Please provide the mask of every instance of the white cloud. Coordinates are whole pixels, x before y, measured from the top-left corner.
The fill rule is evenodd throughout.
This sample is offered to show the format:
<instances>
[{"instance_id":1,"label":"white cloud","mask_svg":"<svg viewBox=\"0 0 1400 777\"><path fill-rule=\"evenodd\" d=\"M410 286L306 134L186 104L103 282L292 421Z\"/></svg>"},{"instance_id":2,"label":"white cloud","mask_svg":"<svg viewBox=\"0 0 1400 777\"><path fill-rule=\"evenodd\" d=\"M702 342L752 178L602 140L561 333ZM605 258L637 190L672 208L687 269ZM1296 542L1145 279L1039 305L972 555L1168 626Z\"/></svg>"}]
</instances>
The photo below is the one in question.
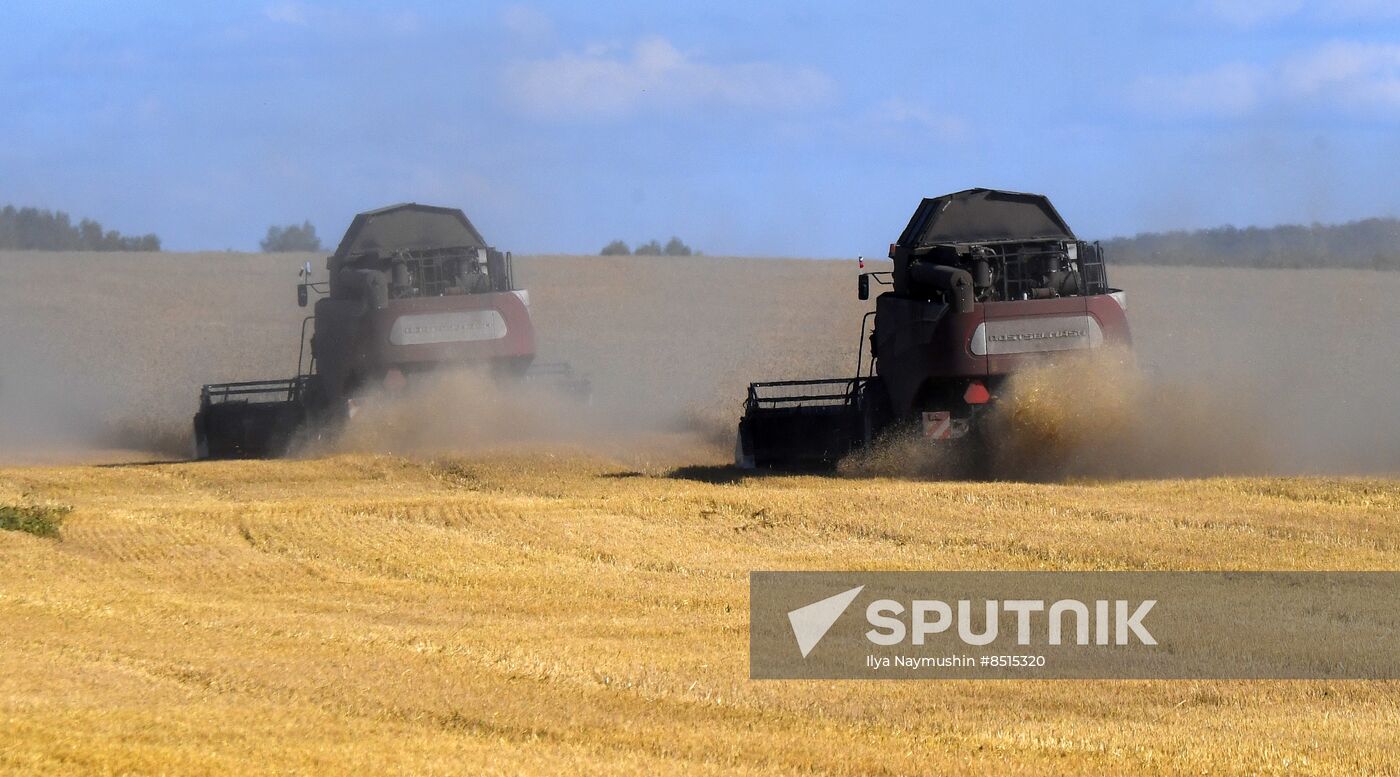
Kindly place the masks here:
<instances>
[{"instance_id":1,"label":"white cloud","mask_svg":"<svg viewBox=\"0 0 1400 777\"><path fill-rule=\"evenodd\" d=\"M1294 18L1336 23L1400 17L1400 3L1395 0L1197 0L1197 13L1239 27L1255 27Z\"/></svg>"},{"instance_id":2,"label":"white cloud","mask_svg":"<svg viewBox=\"0 0 1400 777\"><path fill-rule=\"evenodd\" d=\"M284 24L299 25L306 25L308 21L306 8L299 3L291 2L283 2L266 6L263 12L265 17L271 21Z\"/></svg>"},{"instance_id":3,"label":"white cloud","mask_svg":"<svg viewBox=\"0 0 1400 777\"><path fill-rule=\"evenodd\" d=\"M508 32L518 39L529 42L549 41L554 35L554 25L549 16L536 8L525 5L511 5L504 8L500 15L501 24Z\"/></svg>"},{"instance_id":4,"label":"white cloud","mask_svg":"<svg viewBox=\"0 0 1400 777\"><path fill-rule=\"evenodd\" d=\"M512 99L527 112L547 118L617 118L644 108L685 109L699 107L720 107L769 112L798 111L830 101L836 87L830 78L816 69L763 62L711 63L681 51L664 38L652 37L637 42L629 51L595 44L577 53L567 53L551 59L519 63L507 69L505 83Z\"/></svg>"},{"instance_id":5,"label":"white cloud","mask_svg":"<svg viewBox=\"0 0 1400 777\"><path fill-rule=\"evenodd\" d=\"M1363 109L1400 109L1400 44L1365 44L1338 42L1328 44L1284 64L1280 71L1281 86L1291 94L1301 98L1336 102L1348 107Z\"/></svg>"},{"instance_id":6,"label":"white cloud","mask_svg":"<svg viewBox=\"0 0 1400 777\"><path fill-rule=\"evenodd\" d=\"M409 11L386 13L381 21L391 32L401 35L411 35L419 32L424 28L423 19L415 12Z\"/></svg>"},{"instance_id":7,"label":"white cloud","mask_svg":"<svg viewBox=\"0 0 1400 777\"><path fill-rule=\"evenodd\" d=\"M1207 115L1235 117L1270 108L1301 110L1337 109L1370 114L1400 115L1400 44L1375 44L1339 41L1304 51L1268 65L1231 63L1208 70L1170 76L1151 76L1138 79L1130 88L1130 101L1143 112L1167 115Z\"/></svg>"},{"instance_id":8,"label":"white cloud","mask_svg":"<svg viewBox=\"0 0 1400 777\"><path fill-rule=\"evenodd\" d=\"M421 32L425 26L423 18L412 10L403 11L391 10L383 12L304 3L287 0L263 6L262 13L264 18L276 24L315 29L325 34L338 35L351 31L360 32L367 29L405 36Z\"/></svg>"},{"instance_id":9,"label":"white cloud","mask_svg":"<svg viewBox=\"0 0 1400 777\"><path fill-rule=\"evenodd\" d=\"M1266 87L1267 75L1263 68L1242 64L1227 64L1210 70L1175 76L1148 76L1141 78L1131 87L1130 100L1136 107L1145 112L1165 115L1188 114L1197 115L1201 114L1235 116L1249 112L1260 104Z\"/></svg>"},{"instance_id":10,"label":"white cloud","mask_svg":"<svg viewBox=\"0 0 1400 777\"><path fill-rule=\"evenodd\" d=\"M933 110L923 105L901 98L892 98L880 102L873 106L862 125L872 131L887 135L909 132L921 139L933 138L939 140L950 141L966 139L969 133L969 126L966 120L958 116Z\"/></svg>"},{"instance_id":11,"label":"white cloud","mask_svg":"<svg viewBox=\"0 0 1400 777\"><path fill-rule=\"evenodd\" d=\"M1200 7L1208 15L1237 26L1250 27L1295 15L1305 8L1305 0L1201 0Z\"/></svg>"}]
</instances>

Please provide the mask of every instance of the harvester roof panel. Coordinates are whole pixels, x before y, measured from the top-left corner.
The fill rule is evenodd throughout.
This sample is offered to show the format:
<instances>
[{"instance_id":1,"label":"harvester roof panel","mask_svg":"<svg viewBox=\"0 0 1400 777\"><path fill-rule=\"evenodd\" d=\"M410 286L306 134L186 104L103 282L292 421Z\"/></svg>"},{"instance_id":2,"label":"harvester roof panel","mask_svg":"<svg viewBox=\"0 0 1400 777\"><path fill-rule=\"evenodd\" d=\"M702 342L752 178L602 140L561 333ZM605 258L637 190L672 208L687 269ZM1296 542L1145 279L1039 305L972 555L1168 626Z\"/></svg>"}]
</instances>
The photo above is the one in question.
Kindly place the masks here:
<instances>
[{"instance_id":1,"label":"harvester roof panel","mask_svg":"<svg viewBox=\"0 0 1400 777\"><path fill-rule=\"evenodd\" d=\"M1045 195L976 188L934 198L924 198L900 238L899 244L913 249L931 245L955 243L975 243L1010 240L1077 239Z\"/></svg>"},{"instance_id":2,"label":"harvester roof panel","mask_svg":"<svg viewBox=\"0 0 1400 777\"><path fill-rule=\"evenodd\" d=\"M460 209L407 203L387 207L358 214L351 223L336 251L335 257L344 258L373 251L387 255L399 251L451 247L485 248L488 244Z\"/></svg>"}]
</instances>

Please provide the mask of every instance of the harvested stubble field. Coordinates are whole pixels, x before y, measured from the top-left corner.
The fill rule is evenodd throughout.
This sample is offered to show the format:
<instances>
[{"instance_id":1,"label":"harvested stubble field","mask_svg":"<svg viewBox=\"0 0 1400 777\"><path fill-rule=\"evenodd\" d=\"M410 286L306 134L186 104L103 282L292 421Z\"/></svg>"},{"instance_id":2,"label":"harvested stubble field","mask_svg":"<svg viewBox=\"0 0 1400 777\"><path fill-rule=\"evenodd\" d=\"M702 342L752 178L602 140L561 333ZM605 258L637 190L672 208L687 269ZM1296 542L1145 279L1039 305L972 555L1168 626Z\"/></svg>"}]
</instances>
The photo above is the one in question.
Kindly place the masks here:
<instances>
[{"instance_id":1,"label":"harvested stubble field","mask_svg":"<svg viewBox=\"0 0 1400 777\"><path fill-rule=\"evenodd\" d=\"M0 254L2 365L0 504L58 533L0 530L0 769L79 773L304 771L706 773L1392 773L1400 733L1400 691L1382 682L752 682L747 679L747 572L760 569L1400 569L1400 448L1397 362L1380 359L1400 337L1400 274L1120 269L1141 354L1169 384L1191 383L1193 432L1246 427L1270 433L1243 446L1223 435L1209 468L1228 476L1183 480L1175 464L1131 479L938 484L897 476L739 477L721 465L745 380L847 373L854 367L858 313L850 265L770 260L521 259L546 352L591 371L599 396L593 419L558 436L464 438L457 452L357 453L283 462L32 465L33 458L152 458L151 447L179 449L199 382L290 374L300 319L290 288L300 258L233 255L109 256Z\"/></svg>"},{"instance_id":2,"label":"harvested stubble field","mask_svg":"<svg viewBox=\"0 0 1400 777\"><path fill-rule=\"evenodd\" d=\"M747 571L754 569L1375 569L1396 567L1400 487L1391 481L1247 479L1056 485L923 483L905 480L775 477L712 484L716 470L639 470L580 454L420 459L360 455L287 462L11 469L0 474L0 500L71 505L59 541L6 531L0 539L0 768L81 773L165 772L654 773L1351 773L1392 770L1400 722L1400 695L1390 682L752 682L747 679Z\"/></svg>"}]
</instances>

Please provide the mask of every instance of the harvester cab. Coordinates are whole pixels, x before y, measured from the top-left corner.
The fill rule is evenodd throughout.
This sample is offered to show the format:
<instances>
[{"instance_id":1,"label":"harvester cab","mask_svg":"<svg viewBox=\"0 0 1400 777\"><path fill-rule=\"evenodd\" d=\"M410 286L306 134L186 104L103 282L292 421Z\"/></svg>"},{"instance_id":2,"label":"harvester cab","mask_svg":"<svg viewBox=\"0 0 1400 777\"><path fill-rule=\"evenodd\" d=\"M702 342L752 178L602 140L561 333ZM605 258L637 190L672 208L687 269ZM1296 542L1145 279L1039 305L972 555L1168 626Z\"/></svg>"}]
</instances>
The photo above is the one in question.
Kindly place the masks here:
<instances>
[{"instance_id":1,"label":"harvester cab","mask_svg":"<svg viewBox=\"0 0 1400 777\"><path fill-rule=\"evenodd\" d=\"M877 296L866 362L864 330L855 377L750 384L736 444L736 463L744 467L827 468L852 451L867 446L894 427L924 436L931 445L991 445L994 441L978 440L978 419L993 405L1012 373L1067 352L1130 344L1123 292L1109 286L1101 246L1078 239L1045 196L978 188L922 200L898 241L890 246L891 271L860 274L857 296L867 300L873 282L889 289Z\"/></svg>"},{"instance_id":2,"label":"harvester cab","mask_svg":"<svg viewBox=\"0 0 1400 777\"><path fill-rule=\"evenodd\" d=\"M389 207L357 215L336 251L326 262L328 294L315 302L312 362L320 385L336 403L367 388L398 384L418 374L452 364L481 364L500 374L523 376L534 360L535 346L527 292L515 288L511 255L489 246L461 210L413 204Z\"/></svg>"},{"instance_id":3,"label":"harvester cab","mask_svg":"<svg viewBox=\"0 0 1400 777\"><path fill-rule=\"evenodd\" d=\"M308 428L319 432L333 428L353 411L355 398L372 389L396 390L420 375L445 367L474 365L510 381L540 376L568 393L587 398L591 384L563 363L537 364L528 292L515 286L512 255L490 247L460 209L405 203L359 214L354 219L334 254L326 260L327 281L313 282L310 262L302 268L297 301L304 308L316 292L313 315L304 319L297 372L293 379L207 385L202 389L200 409L194 420L197 456L215 458L281 455L296 434Z\"/></svg>"}]
</instances>

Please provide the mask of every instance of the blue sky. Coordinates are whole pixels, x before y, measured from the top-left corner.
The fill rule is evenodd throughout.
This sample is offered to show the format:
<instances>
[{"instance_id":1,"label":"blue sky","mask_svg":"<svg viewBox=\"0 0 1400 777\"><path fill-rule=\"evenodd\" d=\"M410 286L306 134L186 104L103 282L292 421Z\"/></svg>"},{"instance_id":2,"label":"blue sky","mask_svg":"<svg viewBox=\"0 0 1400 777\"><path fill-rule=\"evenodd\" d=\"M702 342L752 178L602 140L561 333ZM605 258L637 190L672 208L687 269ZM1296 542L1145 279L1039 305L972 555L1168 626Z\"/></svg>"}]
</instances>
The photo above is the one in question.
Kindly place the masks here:
<instances>
[{"instance_id":1,"label":"blue sky","mask_svg":"<svg viewBox=\"0 0 1400 777\"><path fill-rule=\"evenodd\" d=\"M171 249L253 249L268 225L311 219L331 246L356 211L405 200L462 206L493 243L520 252L592 252L614 237L632 242L677 234L707 253L818 256L881 255L921 197L974 186L1044 191L1083 237L1216 225L1349 220L1400 211L1400 1L1188 0L1160 4L1075 2L656 3L82 2L9 0L0 26L0 200L66 210L127 232L157 232Z\"/></svg>"}]
</instances>

